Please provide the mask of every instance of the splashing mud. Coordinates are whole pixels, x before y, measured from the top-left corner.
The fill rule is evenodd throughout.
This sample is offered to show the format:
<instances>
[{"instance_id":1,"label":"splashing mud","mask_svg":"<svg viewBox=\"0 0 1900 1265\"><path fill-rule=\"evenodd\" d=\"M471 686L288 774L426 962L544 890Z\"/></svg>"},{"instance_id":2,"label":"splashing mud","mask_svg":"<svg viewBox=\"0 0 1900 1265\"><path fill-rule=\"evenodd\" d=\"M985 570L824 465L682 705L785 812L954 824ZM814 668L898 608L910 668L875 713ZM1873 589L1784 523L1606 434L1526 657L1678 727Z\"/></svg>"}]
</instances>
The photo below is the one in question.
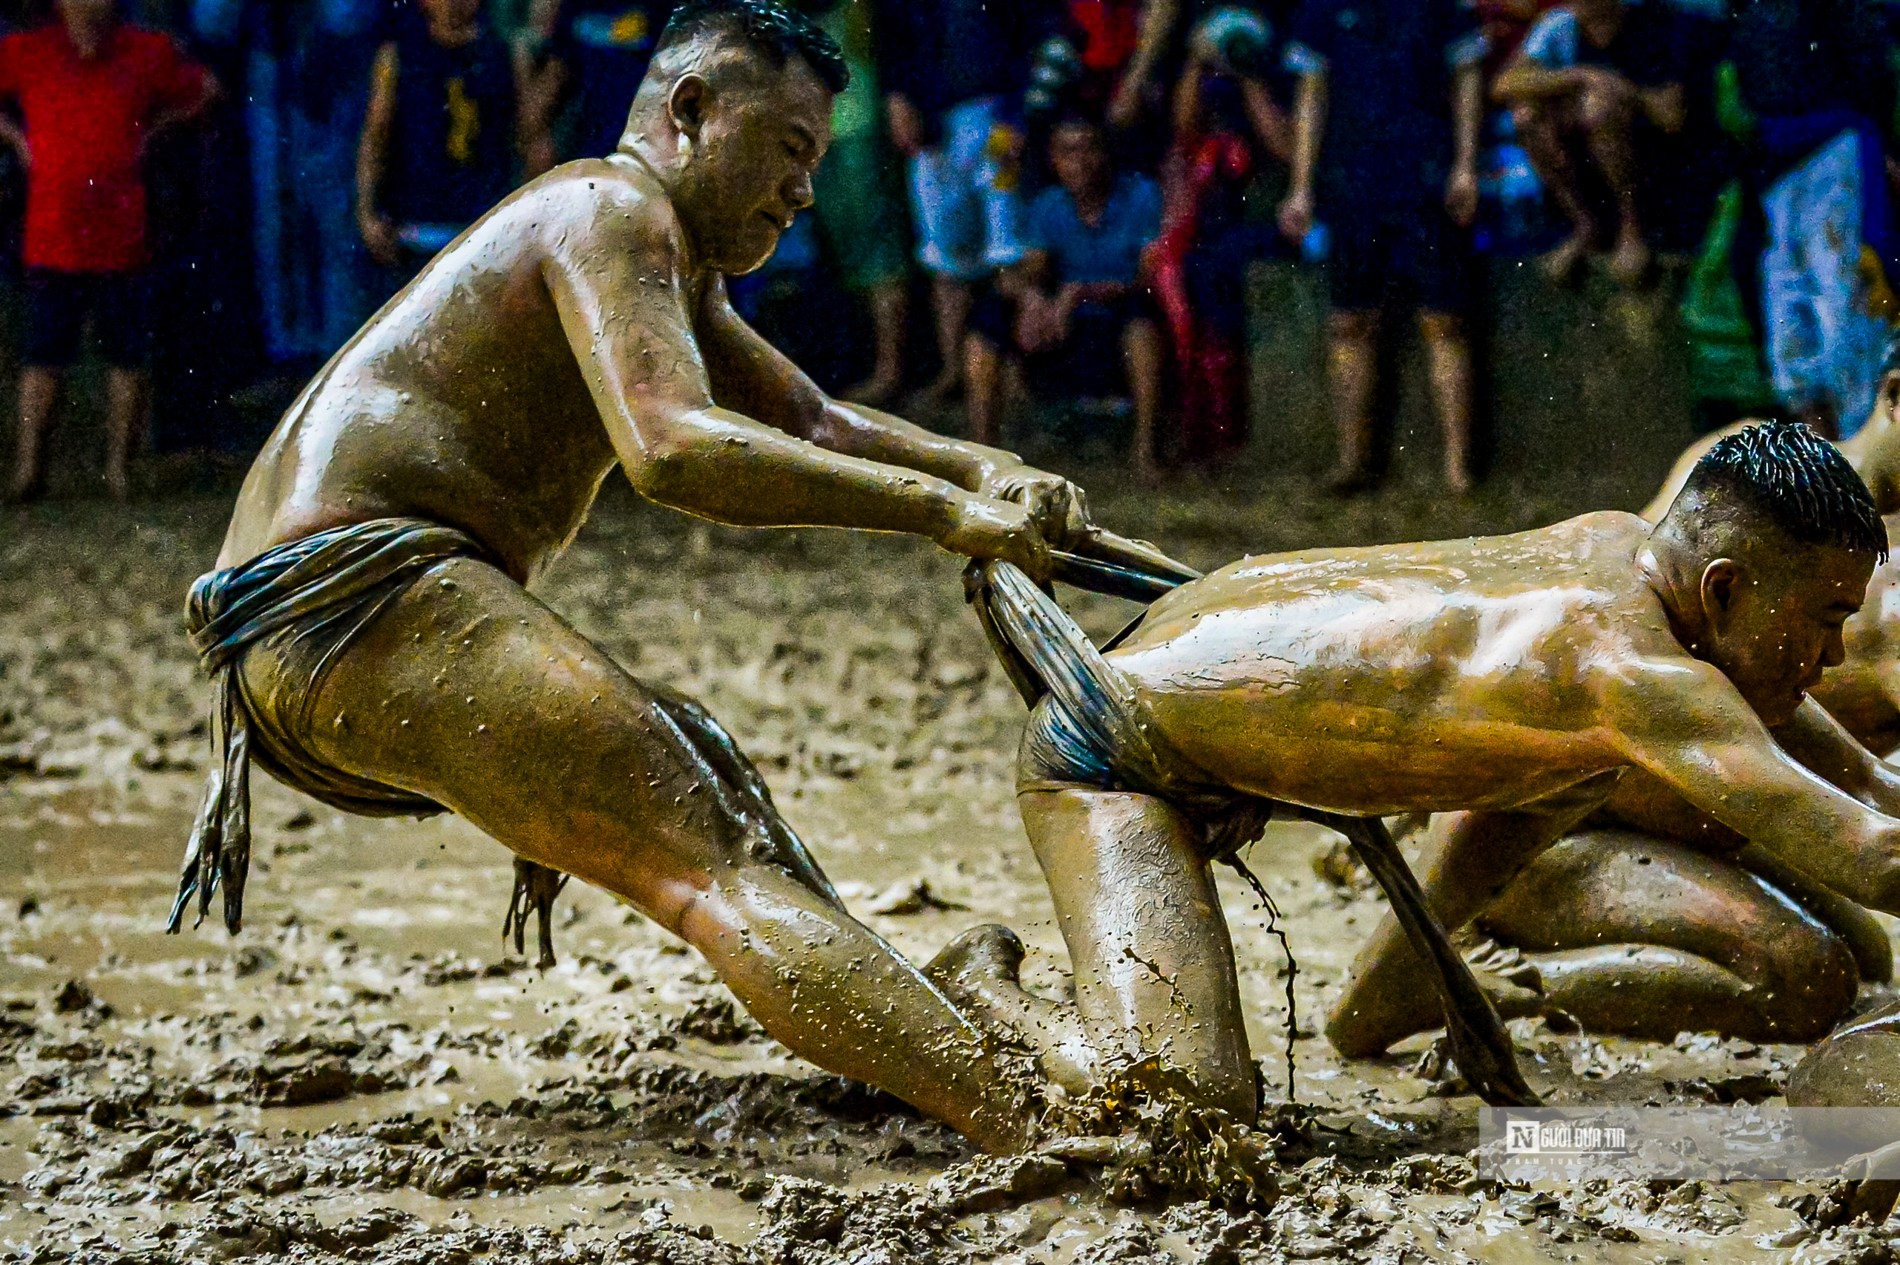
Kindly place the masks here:
<instances>
[{"instance_id":1,"label":"splashing mud","mask_svg":"<svg viewBox=\"0 0 1900 1265\"><path fill-rule=\"evenodd\" d=\"M1138 1134L1147 1149L1082 1166L1043 1156L990 1159L892 1099L803 1066L763 1035L690 952L598 891L570 886L556 919L560 965L539 972L497 934L512 882L508 855L463 823L347 819L260 780L250 924L235 940L210 927L172 939L159 931L206 756L202 689L178 624L184 586L214 553L225 507L208 501L136 509L50 506L0 523L0 942L0 1248L21 1261L390 1260L784 1265L1469 1260L1888 1260L1877 1230L1828 1227L1831 1194L1810 1188L1616 1185L1545 1191L1500 1187L1475 1176L1475 1104L1413 1074L1423 1039L1370 1063L1344 1065L1308 1027L1297 1030L1299 1111L1269 1108L1259 1129L1150 1108L1155 1086L1070 1107ZM919 962L969 925L1001 920L1029 942L1029 986L1063 996L1061 941L1013 808L1009 767L1022 710L963 607L955 560L901 540L713 531L616 500L542 587L550 602L634 671L702 696L752 754L855 911ZM1305 1017L1325 1013L1355 948L1382 912L1375 896L1315 873L1333 838L1310 825L1275 825L1248 856L1281 912L1301 969L1292 980L1252 891L1224 882L1254 1043L1278 1098L1287 990ZM1730 1101L1777 1095L1797 1050L1688 1037L1666 1047L1561 1034L1521 1020L1511 1025L1526 1072L1550 1101ZM1544 511L1448 524L1428 498L1321 522L1288 490L1251 505L1207 499L1152 529L1195 563L1304 542L1518 527ZM1112 602L1076 604L1098 633L1127 616ZM1141 522L1145 507L1101 497L1106 522Z\"/></svg>"}]
</instances>

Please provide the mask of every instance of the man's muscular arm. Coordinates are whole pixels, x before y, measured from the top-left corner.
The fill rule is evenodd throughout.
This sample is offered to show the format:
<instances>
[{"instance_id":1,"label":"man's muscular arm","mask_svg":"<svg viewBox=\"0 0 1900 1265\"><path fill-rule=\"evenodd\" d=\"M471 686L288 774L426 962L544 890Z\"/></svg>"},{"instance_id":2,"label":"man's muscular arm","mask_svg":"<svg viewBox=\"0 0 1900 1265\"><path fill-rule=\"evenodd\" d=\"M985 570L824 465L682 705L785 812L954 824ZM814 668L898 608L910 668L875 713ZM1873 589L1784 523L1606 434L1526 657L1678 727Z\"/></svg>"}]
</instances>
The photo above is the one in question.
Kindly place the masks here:
<instances>
[{"instance_id":1,"label":"man's muscular arm","mask_svg":"<svg viewBox=\"0 0 1900 1265\"><path fill-rule=\"evenodd\" d=\"M935 434L888 413L831 399L801 370L748 325L731 307L722 277L708 287L697 328L715 397L738 411L830 451L934 475L966 491L1023 504L1052 544L1087 527L1087 516L1077 491L1064 479L1027 466L1013 453Z\"/></svg>"},{"instance_id":2,"label":"man's muscular arm","mask_svg":"<svg viewBox=\"0 0 1900 1265\"><path fill-rule=\"evenodd\" d=\"M577 203L561 218L574 225L550 251L542 271L573 350L628 477L648 499L717 521L746 526L832 526L926 535L954 553L1008 559L1041 577L1049 568L1047 549L1024 509L970 492L920 471L839 454L716 403L688 310L679 224L665 203L629 188L620 194L571 191Z\"/></svg>"},{"instance_id":3,"label":"man's muscular arm","mask_svg":"<svg viewBox=\"0 0 1900 1265\"><path fill-rule=\"evenodd\" d=\"M1804 701L1792 721L1771 731L1776 742L1805 767L1878 812L1900 819L1900 771L1874 755L1819 703L1811 698Z\"/></svg>"},{"instance_id":4,"label":"man's muscular arm","mask_svg":"<svg viewBox=\"0 0 1900 1265\"><path fill-rule=\"evenodd\" d=\"M1631 760L1669 783L1687 800L1789 865L1862 905L1889 912L1900 912L1900 819L1879 812L1810 771L1781 747L1736 690L1715 668L1687 659L1643 662L1615 675L1604 690L1604 723L1618 735ZM1819 726L1809 717L1800 719L1797 742L1812 742Z\"/></svg>"}]
</instances>

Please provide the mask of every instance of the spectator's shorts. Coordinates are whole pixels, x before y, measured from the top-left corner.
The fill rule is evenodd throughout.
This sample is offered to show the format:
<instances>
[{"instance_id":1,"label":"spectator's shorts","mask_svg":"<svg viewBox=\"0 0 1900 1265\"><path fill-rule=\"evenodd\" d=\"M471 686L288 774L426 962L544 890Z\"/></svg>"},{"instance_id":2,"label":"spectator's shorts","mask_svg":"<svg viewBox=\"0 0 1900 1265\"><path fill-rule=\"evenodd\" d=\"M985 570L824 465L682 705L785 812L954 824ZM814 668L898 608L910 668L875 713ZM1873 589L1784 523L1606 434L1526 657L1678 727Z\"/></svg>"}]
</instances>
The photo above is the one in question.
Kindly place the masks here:
<instances>
[{"instance_id":1,"label":"spectator's shorts","mask_svg":"<svg viewBox=\"0 0 1900 1265\"><path fill-rule=\"evenodd\" d=\"M947 111L942 120L942 141L911 159L911 186L920 264L933 274L971 281L1019 261L1024 253L1021 237L1021 200L1019 195L1021 134L1001 118L1001 97L987 97L966 102Z\"/></svg>"},{"instance_id":2,"label":"spectator's shorts","mask_svg":"<svg viewBox=\"0 0 1900 1265\"><path fill-rule=\"evenodd\" d=\"M1129 326L1140 319L1159 325L1162 316L1150 293L1138 290L1112 302L1079 305L1071 317L1069 338L1056 348L1023 357L1025 376L1032 391L1047 397L1087 398L1113 396L1126 388L1123 340ZM979 296L970 319L971 329L1007 353L1015 352L1015 304L992 289Z\"/></svg>"},{"instance_id":3,"label":"spectator's shorts","mask_svg":"<svg viewBox=\"0 0 1900 1265\"><path fill-rule=\"evenodd\" d=\"M109 366L142 368L149 357L152 333L149 315L149 286L140 273L80 273L28 268L24 281L26 306L22 361L28 367L63 368L76 361L89 315L100 354Z\"/></svg>"},{"instance_id":4,"label":"spectator's shorts","mask_svg":"<svg viewBox=\"0 0 1900 1265\"><path fill-rule=\"evenodd\" d=\"M860 293L904 278L908 267L906 226L903 221L901 192L890 187L896 183L891 154L880 136L837 138L817 174L814 213L827 250L846 288Z\"/></svg>"},{"instance_id":5,"label":"spectator's shorts","mask_svg":"<svg viewBox=\"0 0 1900 1265\"><path fill-rule=\"evenodd\" d=\"M1367 311L1380 308L1390 299L1403 299L1428 312L1461 314L1469 303L1471 258L1467 234L1451 221L1435 193L1427 200L1383 208L1358 206L1338 199L1320 209L1331 235L1331 250L1327 267L1333 308L1344 311Z\"/></svg>"}]
</instances>

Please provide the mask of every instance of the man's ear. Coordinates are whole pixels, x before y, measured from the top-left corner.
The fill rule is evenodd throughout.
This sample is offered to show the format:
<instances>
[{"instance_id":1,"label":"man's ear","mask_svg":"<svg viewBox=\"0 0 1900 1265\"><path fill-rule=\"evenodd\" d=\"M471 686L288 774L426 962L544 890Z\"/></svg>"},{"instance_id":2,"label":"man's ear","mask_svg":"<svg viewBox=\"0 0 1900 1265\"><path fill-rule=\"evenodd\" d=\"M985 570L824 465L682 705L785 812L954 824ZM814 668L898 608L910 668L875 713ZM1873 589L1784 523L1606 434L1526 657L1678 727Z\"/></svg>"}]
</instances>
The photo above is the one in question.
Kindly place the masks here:
<instances>
[{"instance_id":1,"label":"man's ear","mask_svg":"<svg viewBox=\"0 0 1900 1265\"><path fill-rule=\"evenodd\" d=\"M674 85L668 97L668 110L670 119L676 129L683 137L695 142L699 139L710 97L710 88L705 78L698 74L690 73L681 77Z\"/></svg>"},{"instance_id":2,"label":"man's ear","mask_svg":"<svg viewBox=\"0 0 1900 1265\"><path fill-rule=\"evenodd\" d=\"M1719 558L1710 562L1703 571L1700 583L1700 599L1706 626L1719 635L1725 629L1738 585L1742 578L1741 566L1729 558Z\"/></svg>"}]
</instances>

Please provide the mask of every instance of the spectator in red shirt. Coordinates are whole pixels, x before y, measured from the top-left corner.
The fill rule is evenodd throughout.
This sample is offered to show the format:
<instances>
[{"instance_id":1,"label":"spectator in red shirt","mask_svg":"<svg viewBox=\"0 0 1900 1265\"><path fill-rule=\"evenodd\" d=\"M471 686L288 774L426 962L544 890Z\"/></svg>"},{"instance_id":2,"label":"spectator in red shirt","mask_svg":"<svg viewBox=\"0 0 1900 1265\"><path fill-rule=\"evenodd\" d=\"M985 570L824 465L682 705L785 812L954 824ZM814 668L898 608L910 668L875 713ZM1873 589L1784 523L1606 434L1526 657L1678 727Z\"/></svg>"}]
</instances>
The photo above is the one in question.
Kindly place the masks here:
<instances>
[{"instance_id":1,"label":"spectator in red shirt","mask_svg":"<svg viewBox=\"0 0 1900 1265\"><path fill-rule=\"evenodd\" d=\"M17 150L28 175L23 251L27 303L16 466L10 492L14 501L34 500L44 489L44 440L52 420L63 370L75 359L88 316L109 371L106 483L115 499L127 494L127 458L144 415L150 320L143 272L148 261L146 195L141 162L153 133L201 113L217 89L205 70L187 59L169 37L121 23L113 0L57 0L58 19L40 28L0 40L0 98L15 102L23 125L0 118L0 138Z\"/></svg>"}]
</instances>

